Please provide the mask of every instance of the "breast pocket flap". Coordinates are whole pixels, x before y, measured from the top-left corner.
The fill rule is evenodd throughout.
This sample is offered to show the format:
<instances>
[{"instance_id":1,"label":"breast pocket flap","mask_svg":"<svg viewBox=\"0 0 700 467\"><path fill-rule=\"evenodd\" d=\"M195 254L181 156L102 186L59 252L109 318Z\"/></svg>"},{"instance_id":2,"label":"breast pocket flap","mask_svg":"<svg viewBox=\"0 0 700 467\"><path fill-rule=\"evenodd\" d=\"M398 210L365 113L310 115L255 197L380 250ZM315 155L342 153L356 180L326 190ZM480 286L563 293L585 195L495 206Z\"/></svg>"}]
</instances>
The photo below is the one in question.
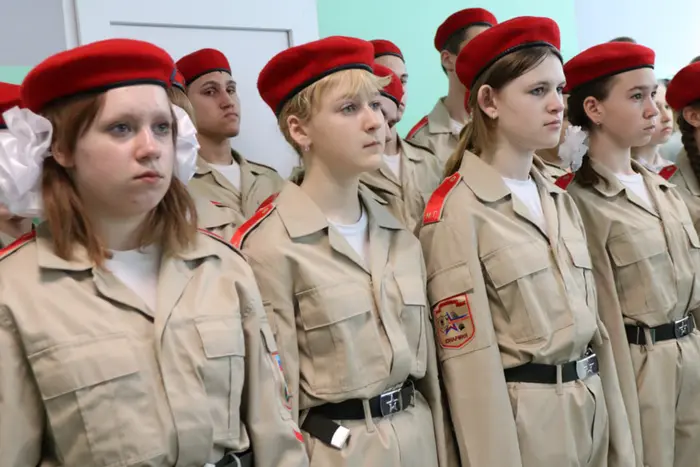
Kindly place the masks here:
<instances>
[{"instance_id":1,"label":"breast pocket flap","mask_svg":"<svg viewBox=\"0 0 700 467\"><path fill-rule=\"evenodd\" d=\"M195 325L201 340L205 355L210 359L236 356L245 357L245 345L240 318L227 316L225 317L202 317L196 320Z\"/></svg>"}]
</instances>

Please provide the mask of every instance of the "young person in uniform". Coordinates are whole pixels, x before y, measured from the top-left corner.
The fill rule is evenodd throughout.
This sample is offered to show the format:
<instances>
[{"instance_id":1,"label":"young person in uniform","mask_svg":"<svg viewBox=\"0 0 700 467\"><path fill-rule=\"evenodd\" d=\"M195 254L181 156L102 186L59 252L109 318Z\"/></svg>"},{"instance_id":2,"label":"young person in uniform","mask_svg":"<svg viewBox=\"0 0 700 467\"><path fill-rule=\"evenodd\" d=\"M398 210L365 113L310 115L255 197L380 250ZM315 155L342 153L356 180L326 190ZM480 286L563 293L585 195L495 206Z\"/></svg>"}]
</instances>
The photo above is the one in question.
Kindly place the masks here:
<instances>
[{"instance_id":1,"label":"young person in uniform","mask_svg":"<svg viewBox=\"0 0 700 467\"><path fill-rule=\"evenodd\" d=\"M15 160L37 156L36 165L28 164L21 177L42 179L35 193L41 197L46 223L1 252L0 267L0 462L3 467L63 465L93 467L110 465L135 466L276 467L309 465L300 436L282 397L281 372L275 362L276 349L252 271L232 245L196 227L196 212L183 182L194 172L194 158L186 161L176 148L178 124L165 90L175 65L166 52L150 43L125 39L113 39L81 46L48 58L31 71L22 83L22 101L28 110L15 109L10 129L20 142L30 134L32 142L14 153Z\"/></svg>"},{"instance_id":2,"label":"young person in uniform","mask_svg":"<svg viewBox=\"0 0 700 467\"><path fill-rule=\"evenodd\" d=\"M407 85L409 76L403 54L399 47L391 41L380 39L370 41L374 48L375 63L379 64L388 68L399 77L404 93L399 106L399 118L401 118L405 110L406 105ZM394 129L393 136L395 138L396 133Z\"/></svg>"},{"instance_id":3,"label":"young person in uniform","mask_svg":"<svg viewBox=\"0 0 700 467\"><path fill-rule=\"evenodd\" d=\"M20 86L13 84L0 82L0 170L5 171L11 169L5 165L9 162L4 156L6 152L5 145L7 144L10 137L7 127L2 115L6 111L14 107L20 106ZM5 247L10 244L17 238L30 231L32 227L32 220L17 216L9 212L5 206L0 205L0 249Z\"/></svg>"},{"instance_id":4,"label":"young person in uniform","mask_svg":"<svg viewBox=\"0 0 700 467\"><path fill-rule=\"evenodd\" d=\"M650 171L657 173L668 180L675 170L671 168L664 170L664 168L673 166L673 162L664 158L660 153L659 148L668 141L674 132L673 111L666 100L667 88L662 80L658 80L654 101L659 113L655 121L656 126L651 138L646 145L632 148L632 158L641 164Z\"/></svg>"},{"instance_id":5,"label":"young person in uniform","mask_svg":"<svg viewBox=\"0 0 700 467\"><path fill-rule=\"evenodd\" d=\"M228 60L220 51L213 49L202 49L183 57L177 63L178 69L184 77L187 87L187 95L194 109L197 124L198 138L201 145L196 174L188 186L191 191L207 199L219 202L232 208L246 218L250 217L264 200L281 188L283 181L274 169L246 159L230 147L229 139L238 135L240 130L241 107L235 81L232 76Z\"/></svg>"},{"instance_id":6,"label":"young person in uniform","mask_svg":"<svg viewBox=\"0 0 700 467\"><path fill-rule=\"evenodd\" d=\"M245 220L241 213L221 202L210 200L198 194L191 193L197 212L199 226L226 239L231 239L235 231ZM183 75L177 70L171 82L172 85L166 90L171 103L185 111L192 122L196 122L196 120L193 107L186 93L186 84Z\"/></svg>"},{"instance_id":7,"label":"young person in uniform","mask_svg":"<svg viewBox=\"0 0 700 467\"><path fill-rule=\"evenodd\" d=\"M372 75L373 51L371 43L348 37L334 36L288 49L275 56L262 70L258 82L259 93L278 118L283 135L304 159L305 173L300 186L288 181L275 200L265 204L237 231L233 244L241 244L255 273L279 348L289 385L294 419L300 422L312 466L357 467L419 467L457 465L441 399L434 348L426 303L423 259L417 239L390 214L382 200L360 184L360 174L380 167L385 135L378 91L388 81Z\"/></svg>"},{"instance_id":8,"label":"young person in uniform","mask_svg":"<svg viewBox=\"0 0 700 467\"><path fill-rule=\"evenodd\" d=\"M700 231L700 149L700 80L700 63L693 63L679 71L668 86L667 99L669 104L678 115L678 123L683 148L678 155L670 181L675 184L679 193L687 206L696 231Z\"/></svg>"},{"instance_id":9,"label":"young person in uniform","mask_svg":"<svg viewBox=\"0 0 700 467\"><path fill-rule=\"evenodd\" d=\"M453 152L459 140L459 134L468 119L468 113L464 106L466 90L456 74L455 65L460 50L480 33L497 24L496 18L487 10L480 8L469 8L455 13L446 19L437 30L434 40L434 46L440 54L441 65L448 78L448 93L446 97L440 98L431 112L420 120L409 132L406 139L428 148L437 156L443 165Z\"/></svg>"},{"instance_id":10,"label":"young person in uniform","mask_svg":"<svg viewBox=\"0 0 700 467\"><path fill-rule=\"evenodd\" d=\"M567 110L567 94L562 95L564 108L559 142L554 148L545 148L537 151L536 157L533 162L543 173L554 181L569 173L569 170L563 166L562 159L560 156L560 149L565 138L566 130L569 126Z\"/></svg>"},{"instance_id":11,"label":"young person in uniform","mask_svg":"<svg viewBox=\"0 0 700 467\"><path fill-rule=\"evenodd\" d=\"M425 149L400 139L399 152L395 155L382 154L383 162L377 170L363 173L360 180L386 201L391 211L410 231L414 232L422 217L426 201L439 184L442 178L441 163ZM385 124L386 143L388 146L393 131L400 118L398 109L403 95L403 88L397 75L386 67L375 63L373 67L374 74L382 78L387 77L391 79L390 83L380 91L379 101Z\"/></svg>"},{"instance_id":12,"label":"young person in uniform","mask_svg":"<svg viewBox=\"0 0 700 467\"><path fill-rule=\"evenodd\" d=\"M699 280L700 242L687 209L674 186L632 159L631 147L646 145L654 134L659 113L654 97L658 85L653 70L655 55L650 48L630 43L605 43L588 49L567 62L564 68L570 90L569 117L571 124L580 126L589 132L589 150L568 191L575 201L583 218L597 287L599 313L610 334L618 375L635 447L637 464L652 467L696 467L700 456L700 411L695 410L697 391L700 386L700 340L693 317L700 305L700 284Z\"/></svg>"},{"instance_id":13,"label":"young person in uniform","mask_svg":"<svg viewBox=\"0 0 700 467\"><path fill-rule=\"evenodd\" d=\"M558 144L563 116L562 92L564 85L558 25L549 18L520 17L502 23L481 34L462 50L456 64L457 75L470 91L468 105L472 117L446 167L447 177L428 202L419 236L426 260L429 302L432 309L442 375L463 465L498 467L588 467L635 466L631 440L607 332L597 315L594 284L582 221L571 198L531 165L535 151Z\"/></svg>"}]
</instances>

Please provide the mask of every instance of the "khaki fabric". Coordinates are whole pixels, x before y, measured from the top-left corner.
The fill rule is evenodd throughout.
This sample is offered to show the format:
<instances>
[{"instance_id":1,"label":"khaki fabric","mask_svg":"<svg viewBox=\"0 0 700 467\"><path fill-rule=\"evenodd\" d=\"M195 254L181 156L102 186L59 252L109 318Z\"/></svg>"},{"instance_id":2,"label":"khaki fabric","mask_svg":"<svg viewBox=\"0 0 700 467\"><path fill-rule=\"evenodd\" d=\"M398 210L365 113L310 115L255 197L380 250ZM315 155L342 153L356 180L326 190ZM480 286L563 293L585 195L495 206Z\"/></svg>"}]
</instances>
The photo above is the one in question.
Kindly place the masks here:
<instances>
[{"instance_id":1,"label":"khaki fabric","mask_svg":"<svg viewBox=\"0 0 700 467\"><path fill-rule=\"evenodd\" d=\"M253 447L256 467L307 466L308 460L289 411L283 404L280 370L274 362L276 347L253 274L241 255L230 245L201 232L193 245L178 258L164 257L160 269L157 310L151 310L139 297L105 269L95 267L82 248L76 247L71 262L55 256L46 227L41 225L36 238L6 254L0 261L0 457L2 467L55 466L132 466L147 467L199 466L220 460L226 448L239 453Z\"/></svg>"},{"instance_id":2,"label":"khaki fabric","mask_svg":"<svg viewBox=\"0 0 700 467\"><path fill-rule=\"evenodd\" d=\"M389 209L410 231L414 232L421 221L425 207L426 202L442 180L442 167L437 158L426 149L399 139L399 148L401 156L401 162L400 177L397 177L385 163L376 171L362 174L361 181L387 202Z\"/></svg>"},{"instance_id":3,"label":"khaki fabric","mask_svg":"<svg viewBox=\"0 0 700 467\"><path fill-rule=\"evenodd\" d=\"M692 313L697 317L700 304L700 284L697 279L700 268L700 242L687 209L673 185L632 160L632 168L643 176L654 207L650 208L634 193L624 187L610 171L596 161L591 161L593 169L601 179L591 186L584 186L577 177L569 187L569 192L579 208L586 228L598 293L599 312L611 336L617 369L634 442L638 464L653 467L691 467L700 457L700 412L693 409L694 404L679 404L700 389L700 360L696 359L697 347L696 337L687 337L681 342L673 341L642 347L629 344L625 332L624 324L636 324L654 327L682 318ZM682 459L692 459L691 463L678 463ZM680 355L686 347L689 351L687 355Z\"/></svg>"},{"instance_id":4,"label":"khaki fabric","mask_svg":"<svg viewBox=\"0 0 700 467\"><path fill-rule=\"evenodd\" d=\"M280 352L291 395L294 419L302 423L310 407L356 399L368 400L413 378L420 393L413 406L389 417L373 419L369 415L363 420L337 421L350 430L350 442L341 450L332 448L304 433L312 466L355 467L419 467L458 465L441 394L425 292L425 272L419 243L386 208L383 201L365 187L360 188L359 195L369 220L369 259L367 265L340 233L329 224L321 210L297 185L287 182L268 214L244 239L243 249L255 273Z\"/></svg>"},{"instance_id":5,"label":"khaki fabric","mask_svg":"<svg viewBox=\"0 0 700 467\"><path fill-rule=\"evenodd\" d=\"M442 373L463 465L498 467L580 467L635 466L633 449L607 332L597 314L595 285L581 219L571 198L533 167L530 174L538 187L547 228L542 231L526 206L512 195L498 172L475 155L466 152L460 170L443 183L456 183L442 205L430 201L425 213L437 221L423 226L419 234L425 256L428 278L428 298L433 311ZM558 386L506 383L503 370L530 362L557 365L582 358L590 345L599 357L600 375Z\"/></svg>"},{"instance_id":6,"label":"khaki fabric","mask_svg":"<svg viewBox=\"0 0 700 467\"><path fill-rule=\"evenodd\" d=\"M219 203L215 203L199 196L193 196L198 217L198 226L219 236L228 241L231 240L235 231L245 220L242 215L226 205Z\"/></svg>"},{"instance_id":7,"label":"khaki fabric","mask_svg":"<svg viewBox=\"0 0 700 467\"><path fill-rule=\"evenodd\" d=\"M700 185L691 166L686 152L683 149L679 154L676 162L678 169L675 174L671 177L670 182L674 184L678 192L685 203L688 209L696 231L700 231Z\"/></svg>"},{"instance_id":8,"label":"khaki fabric","mask_svg":"<svg viewBox=\"0 0 700 467\"><path fill-rule=\"evenodd\" d=\"M409 136L406 140L427 148L440 160L442 168L456 148L459 141L459 134L454 134L451 125L451 119L448 110L443 101L444 98L440 98L432 110L428 115L428 123Z\"/></svg>"},{"instance_id":9,"label":"khaki fabric","mask_svg":"<svg viewBox=\"0 0 700 467\"><path fill-rule=\"evenodd\" d=\"M536 155L533 159L533 165L542 173L546 176L553 182L554 182L560 177L569 173L569 171L547 161Z\"/></svg>"},{"instance_id":10,"label":"khaki fabric","mask_svg":"<svg viewBox=\"0 0 700 467\"><path fill-rule=\"evenodd\" d=\"M15 239L12 237L2 232L0 232L0 249L1 249L11 244Z\"/></svg>"},{"instance_id":11,"label":"khaki fabric","mask_svg":"<svg viewBox=\"0 0 700 467\"><path fill-rule=\"evenodd\" d=\"M223 175L213 168L200 156L198 157L196 173L189 183L188 188L193 195L198 196L227 205L245 218L252 216L260 204L271 195L278 192L283 184L283 180L274 169L245 159L237 152L232 150L233 157L240 166L241 174L241 191L237 190Z\"/></svg>"}]
</instances>

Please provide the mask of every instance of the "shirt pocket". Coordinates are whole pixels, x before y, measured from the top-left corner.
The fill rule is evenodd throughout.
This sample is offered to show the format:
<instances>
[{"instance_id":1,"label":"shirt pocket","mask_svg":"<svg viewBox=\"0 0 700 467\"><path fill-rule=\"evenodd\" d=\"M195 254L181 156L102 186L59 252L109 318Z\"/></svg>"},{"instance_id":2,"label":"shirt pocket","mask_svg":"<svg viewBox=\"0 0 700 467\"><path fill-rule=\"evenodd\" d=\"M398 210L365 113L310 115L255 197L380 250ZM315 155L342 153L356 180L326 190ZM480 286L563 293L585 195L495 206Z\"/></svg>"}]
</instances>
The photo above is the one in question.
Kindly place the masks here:
<instances>
[{"instance_id":1,"label":"shirt pocket","mask_svg":"<svg viewBox=\"0 0 700 467\"><path fill-rule=\"evenodd\" d=\"M570 312L563 298L562 284L556 278L552 269L552 262L548 246L539 241L527 242L507 246L484 256L482 262L495 290L498 299L506 315L507 328L499 331L507 333L514 342L521 343L542 339L573 324ZM490 293L490 299L496 298Z\"/></svg>"},{"instance_id":2,"label":"shirt pocket","mask_svg":"<svg viewBox=\"0 0 700 467\"><path fill-rule=\"evenodd\" d=\"M200 338L205 358L199 369L207 396L214 434L214 442L218 441L238 438L240 434L241 421L239 415L241 411L241 400L243 385L245 378L245 343L240 315L232 317L208 316L202 316L195 319L195 325Z\"/></svg>"},{"instance_id":3,"label":"shirt pocket","mask_svg":"<svg viewBox=\"0 0 700 467\"><path fill-rule=\"evenodd\" d=\"M664 234L660 228L655 228L637 232L633 235L626 233L622 234L610 240L608 244L608 249L614 268L617 293L623 315L632 318L655 312L666 313L675 304L677 299L674 270L668 250Z\"/></svg>"},{"instance_id":4,"label":"shirt pocket","mask_svg":"<svg viewBox=\"0 0 700 467\"><path fill-rule=\"evenodd\" d=\"M389 375L389 364L382 351L382 339L387 339L379 333L379 322L373 311L374 307L370 289L366 285L345 283L318 287L296 294L303 334L299 336L301 377L316 394L336 394L355 390L377 382Z\"/></svg>"},{"instance_id":5,"label":"shirt pocket","mask_svg":"<svg viewBox=\"0 0 700 467\"><path fill-rule=\"evenodd\" d=\"M400 322L402 327L403 333L407 339L408 347L419 362L425 362L426 358L421 356L420 353L425 351L426 346L423 340L426 339L424 327L427 304L427 298L425 292L425 282L421 276L411 275L404 275L397 273L394 277L400 293L401 298L400 309Z\"/></svg>"},{"instance_id":6,"label":"shirt pocket","mask_svg":"<svg viewBox=\"0 0 700 467\"><path fill-rule=\"evenodd\" d=\"M79 342L62 344L37 352L29 357L45 406L49 425L62 461L66 465L90 465L113 466L130 465L141 459L162 455L160 430L152 390L144 379L132 344L126 335L113 334Z\"/></svg>"},{"instance_id":7,"label":"shirt pocket","mask_svg":"<svg viewBox=\"0 0 700 467\"><path fill-rule=\"evenodd\" d=\"M587 244L583 238L565 238L562 241L569 255L573 267L572 273L574 277L578 291L585 300L585 302L590 308L595 310L597 306L596 302L597 298L592 268L592 263Z\"/></svg>"}]
</instances>

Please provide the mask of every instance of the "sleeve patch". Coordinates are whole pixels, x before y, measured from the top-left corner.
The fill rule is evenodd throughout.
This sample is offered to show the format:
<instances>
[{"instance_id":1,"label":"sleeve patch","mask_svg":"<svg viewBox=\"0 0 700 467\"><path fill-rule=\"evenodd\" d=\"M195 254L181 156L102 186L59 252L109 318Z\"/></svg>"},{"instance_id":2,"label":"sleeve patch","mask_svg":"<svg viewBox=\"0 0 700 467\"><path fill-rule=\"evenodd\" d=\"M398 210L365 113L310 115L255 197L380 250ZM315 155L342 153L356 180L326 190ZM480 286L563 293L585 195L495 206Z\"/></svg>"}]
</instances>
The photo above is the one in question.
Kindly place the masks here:
<instances>
[{"instance_id":1,"label":"sleeve patch","mask_svg":"<svg viewBox=\"0 0 700 467\"><path fill-rule=\"evenodd\" d=\"M451 349L459 349L463 347L474 338L475 332L475 327L469 301L467 294L462 294L438 302L433 309L434 324L438 342L442 348Z\"/></svg>"}]
</instances>

